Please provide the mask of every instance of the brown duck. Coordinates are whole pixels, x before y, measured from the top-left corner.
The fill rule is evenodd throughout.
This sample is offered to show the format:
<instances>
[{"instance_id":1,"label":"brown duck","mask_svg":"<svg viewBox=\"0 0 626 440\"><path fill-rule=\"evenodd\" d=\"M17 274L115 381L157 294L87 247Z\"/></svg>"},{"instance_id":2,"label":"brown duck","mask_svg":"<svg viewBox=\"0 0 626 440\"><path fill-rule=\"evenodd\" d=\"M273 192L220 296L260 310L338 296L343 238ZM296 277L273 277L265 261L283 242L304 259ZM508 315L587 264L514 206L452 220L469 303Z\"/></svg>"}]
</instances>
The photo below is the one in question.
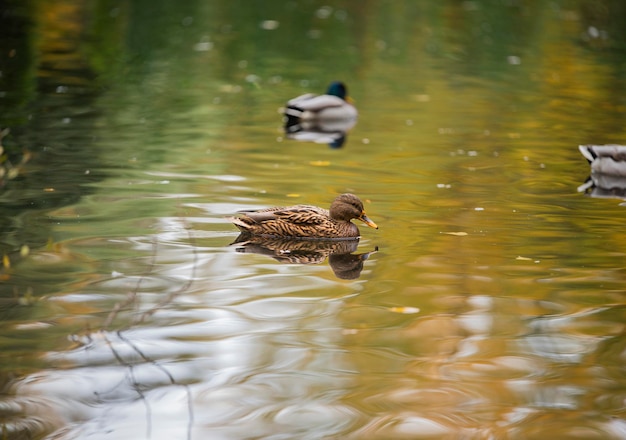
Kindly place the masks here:
<instances>
[{"instance_id":1,"label":"brown duck","mask_svg":"<svg viewBox=\"0 0 626 440\"><path fill-rule=\"evenodd\" d=\"M363 221L367 226L378 229L377 225L365 215L363 204L359 198L352 194L341 194L331 203L330 210L308 205L299 205L288 207L276 207L253 211L241 211L242 216L229 219L242 231L252 235L272 237L284 237L304 239L352 239L360 237L359 228L349 220L356 219Z\"/></svg>"}]
</instances>

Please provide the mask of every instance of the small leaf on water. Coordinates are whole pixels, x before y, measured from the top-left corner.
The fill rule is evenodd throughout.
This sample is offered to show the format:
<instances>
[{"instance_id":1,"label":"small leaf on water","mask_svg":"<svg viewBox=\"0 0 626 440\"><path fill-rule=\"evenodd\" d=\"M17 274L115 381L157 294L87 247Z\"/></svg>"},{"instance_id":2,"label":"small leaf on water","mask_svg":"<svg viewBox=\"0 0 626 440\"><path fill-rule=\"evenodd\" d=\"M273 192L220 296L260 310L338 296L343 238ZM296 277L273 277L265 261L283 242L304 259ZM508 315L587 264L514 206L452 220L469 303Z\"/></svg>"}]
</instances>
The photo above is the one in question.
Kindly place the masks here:
<instances>
[{"instance_id":1,"label":"small leaf on water","mask_svg":"<svg viewBox=\"0 0 626 440\"><path fill-rule=\"evenodd\" d=\"M300 197L300 194L296 193L288 193L290 194L286 194L286 197L292 198L296 198Z\"/></svg>"},{"instance_id":2,"label":"small leaf on water","mask_svg":"<svg viewBox=\"0 0 626 440\"><path fill-rule=\"evenodd\" d=\"M456 236L466 236L469 234L466 232L458 231L460 232L441 232L444 234Z\"/></svg>"},{"instance_id":3,"label":"small leaf on water","mask_svg":"<svg viewBox=\"0 0 626 440\"><path fill-rule=\"evenodd\" d=\"M311 160L310 165L315 166L329 166L331 162L327 161L317 160L319 161L312 161Z\"/></svg>"},{"instance_id":4,"label":"small leaf on water","mask_svg":"<svg viewBox=\"0 0 626 440\"><path fill-rule=\"evenodd\" d=\"M525 261L532 261L532 258L525 257L521 256L517 256L516 259L516 260Z\"/></svg>"},{"instance_id":5,"label":"small leaf on water","mask_svg":"<svg viewBox=\"0 0 626 440\"><path fill-rule=\"evenodd\" d=\"M421 309L414 307L410 307L406 306L408 307L391 307L389 310L396 313L409 314L419 313Z\"/></svg>"},{"instance_id":6,"label":"small leaf on water","mask_svg":"<svg viewBox=\"0 0 626 440\"><path fill-rule=\"evenodd\" d=\"M2 259L3 267L8 268L10 268L11 264L8 255L4 254Z\"/></svg>"}]
</instances>

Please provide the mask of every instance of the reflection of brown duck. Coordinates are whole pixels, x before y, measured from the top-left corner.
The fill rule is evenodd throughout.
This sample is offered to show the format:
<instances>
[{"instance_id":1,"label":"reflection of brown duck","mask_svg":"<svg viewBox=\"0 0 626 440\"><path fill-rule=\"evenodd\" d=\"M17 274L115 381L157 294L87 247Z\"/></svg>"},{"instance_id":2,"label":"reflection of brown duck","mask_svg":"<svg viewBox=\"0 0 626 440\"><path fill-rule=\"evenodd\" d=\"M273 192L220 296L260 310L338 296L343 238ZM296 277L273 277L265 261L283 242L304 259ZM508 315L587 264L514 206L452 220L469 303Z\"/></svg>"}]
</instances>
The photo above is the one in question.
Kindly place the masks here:
<instances>
[{"instance_id":1,"label":"reflection of brown duck","mask_svg":"<svg viewBox=\"0 0 626 440\"><path fill-rule=\"evenodd\" d=\"M349 220L356 219L363 221L367 226L377 229L377 225L366 216L361 200L353 194L342 194L335 199L331 205L330 210L308 205L299 205L288 207L277 207L254 211L243 211L241 216L230 219L241 231L253 235L261 236L306 239L351 239L359 237L359 229Z\"/></svg>"},{"instance_id":2,"label":"reflection of brown duck","mask_svg":"<svg viewBox=\"0 0 626 440\"><path fill-rule=\"evenodd\" d=\"M371 252L359 254L352 254L356 251L359 240L300 240L254 236L247 233L241 233L233 244L238 244L236 251L246 253L254 253L269 256L282 263L293 264L320 264L328 257L330 266L337 277L341 279L355 279L359 277L362 270L364 261L372 254L377 252L378 248Z\"/></svg>"},{"instance_id":3,"label":"reflection of brown duck","mask_svg":"<svg viewBox=\"0 0 626 440\"><path fill-rule=\"evenodd\" d=\"M378 247L375 247L374 251L360 254L329 254L329 263L334 273L338 278L347 280L354 279L359 277L363 268L364 261L368 259L370 255L378 251Z\"/></svg>"}]
</instances>

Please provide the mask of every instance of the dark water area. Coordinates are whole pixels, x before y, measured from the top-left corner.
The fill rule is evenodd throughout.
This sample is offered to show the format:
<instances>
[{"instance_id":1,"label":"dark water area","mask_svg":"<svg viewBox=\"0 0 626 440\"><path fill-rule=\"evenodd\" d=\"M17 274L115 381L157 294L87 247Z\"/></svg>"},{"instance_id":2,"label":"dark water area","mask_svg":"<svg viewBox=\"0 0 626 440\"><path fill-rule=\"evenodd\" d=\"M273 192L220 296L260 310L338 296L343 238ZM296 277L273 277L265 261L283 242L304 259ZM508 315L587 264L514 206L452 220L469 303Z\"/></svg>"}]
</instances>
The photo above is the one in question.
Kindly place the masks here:
<instances>
[{"instance_id":1,"label":"dark water area","mask_svg":"<svg viewBox=\"0 0 626 440\"><path fill-rule=\"evenodd\" d=\"M605 193L578 190L591 173L578 145L626 143L626 6L620 1L546 1L214 2L6 1L0 5L0 127L2 131L0 169L0 434L6 439L546 439L626 439L624 358L626 346L624 202L619 180ZM324 243L265 240L235 243L239 232L227 219L241 210L300 204L328 207L338 193L357 193L378 230L360 225L360 241ZM323 92L334 79L344 81L360 115L341 148L293 139L283 131L282 106L297 95Z\"/></svg>"}]
</instances>

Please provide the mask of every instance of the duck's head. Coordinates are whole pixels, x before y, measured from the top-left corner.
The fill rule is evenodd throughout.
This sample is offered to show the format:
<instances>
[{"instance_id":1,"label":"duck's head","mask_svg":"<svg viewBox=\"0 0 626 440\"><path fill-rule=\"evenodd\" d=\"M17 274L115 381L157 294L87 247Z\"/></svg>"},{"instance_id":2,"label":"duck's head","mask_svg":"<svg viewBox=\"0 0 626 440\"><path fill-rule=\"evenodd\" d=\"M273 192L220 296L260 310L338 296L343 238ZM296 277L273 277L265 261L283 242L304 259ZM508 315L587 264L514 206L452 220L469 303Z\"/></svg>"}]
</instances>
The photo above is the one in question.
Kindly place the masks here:
<instances>
[{"instance_id":1,"label":"duck's head","mask_svg":"<svg viewBox=\"0 0 626 440\"><path fill-rule=\"evenodd\" d=\"M330 207L329 214L330 212L330 217L336 220L349 222L352 219L357 219L363 221L366 225L378 230L378 226L366 216L362 202L358 197L353 194L346 193L338 196L333 202Z\"/></svg>"},{"instance_id":2,"label":"duck's head","mask_svg":"<svg viewBox=\"0 0 626 440\"><path fill-rule=\"evenodd\" d=\"M326 94L329 95L336 96L342 99L346 100L347 96L347 88L343 82L335 81L330 84L327 90Z\"/></svg>"}]
</instances>

